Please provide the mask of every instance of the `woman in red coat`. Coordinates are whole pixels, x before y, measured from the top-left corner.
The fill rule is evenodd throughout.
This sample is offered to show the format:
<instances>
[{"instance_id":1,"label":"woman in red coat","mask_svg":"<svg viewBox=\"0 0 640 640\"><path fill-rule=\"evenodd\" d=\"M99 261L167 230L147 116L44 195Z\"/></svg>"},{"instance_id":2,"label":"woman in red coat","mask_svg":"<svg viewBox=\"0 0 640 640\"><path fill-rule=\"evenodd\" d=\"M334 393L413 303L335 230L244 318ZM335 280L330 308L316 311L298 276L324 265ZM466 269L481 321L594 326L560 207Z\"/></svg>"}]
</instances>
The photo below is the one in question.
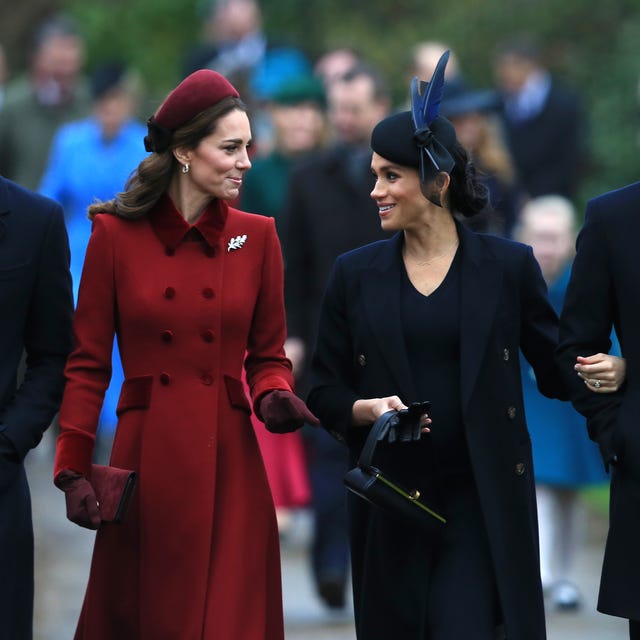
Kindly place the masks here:
<instances>
[{"instance_id":1,"label":"woman in red coat","mask_svg":"<svg viewBox=\"0 0 640 640\"><path fill-rule=\"evenodd\" d=\"M291 366L282 349L285 336L282 259L273 219L232 209L226 201L236 199L250 162L246 151L252 138L247 113L234 87L216 72L201 69L174 88L149 122L148 155L116 199L89 207L94 226L86 255L74 325L76 346L68 361L54 474L56 483L65 493L69 519L85 527L98 528L88 587L75 638L95 640L208 640L230 638L245 640L283 640L283 629L278 535L272 500L250 417L252 408L241 383L243 360L254 410L271 431L289 431L315 419L292 391ZM117 338L125 375L118 407L118 423L110 465L137 471L140 482L123 524L102 523L91 481L91 463L98 415L109 378L114 334Z\"/></svg>"}]
</instances>

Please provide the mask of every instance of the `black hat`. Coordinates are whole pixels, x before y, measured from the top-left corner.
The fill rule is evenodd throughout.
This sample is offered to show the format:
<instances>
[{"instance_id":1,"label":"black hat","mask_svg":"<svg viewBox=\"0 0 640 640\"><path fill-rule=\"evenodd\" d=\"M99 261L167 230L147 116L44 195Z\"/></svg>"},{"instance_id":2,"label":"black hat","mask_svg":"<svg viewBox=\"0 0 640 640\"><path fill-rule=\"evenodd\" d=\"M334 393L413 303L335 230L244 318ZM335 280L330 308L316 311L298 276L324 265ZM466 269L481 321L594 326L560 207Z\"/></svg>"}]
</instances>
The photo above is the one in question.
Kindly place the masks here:
<instances>
[{"instance_id":1,"label":"black hat","mask_svg":"<svg viewBox=\"0 0 640 640\"><path fill-rule=\"evenodd\" d=\"M448 118L465 115L471 113L484 113L498 110L501 103L499 95L496 91L488 89L471 89L461 77L446 81L442 101L440 105L439 113Z\"/></svg>"},{"instance_id":2,"label":"black hat","mask_svg":"<svg viewBox=\"0 0 640 640\"><path fill-rule=\"evenodd\" d=\"M456 142L455 127L445 118L438 115L444 87L444 72L450 51L446 51L439 60L429 83L421 82L414 76L411 85L412 110L395 114L378 123L372 132L371 145L374 152L395 163L419 168L421 183L427 183L441 171L450 173L456 164L450 152Z\"/></svg>"},{"instance_id":3,"label":"black hat","mask_svg":"<svg viewBox=\"0 0 640 640\"><path fill-rule=\"evenodd\" d=\"M125 65L119 61L113 60L104 63L95 69L90 78L90 86L91 94L94 100L99 99L111 90L119 86L122 82L124 78L126 70Z\"/></svg>"}]
</instances>

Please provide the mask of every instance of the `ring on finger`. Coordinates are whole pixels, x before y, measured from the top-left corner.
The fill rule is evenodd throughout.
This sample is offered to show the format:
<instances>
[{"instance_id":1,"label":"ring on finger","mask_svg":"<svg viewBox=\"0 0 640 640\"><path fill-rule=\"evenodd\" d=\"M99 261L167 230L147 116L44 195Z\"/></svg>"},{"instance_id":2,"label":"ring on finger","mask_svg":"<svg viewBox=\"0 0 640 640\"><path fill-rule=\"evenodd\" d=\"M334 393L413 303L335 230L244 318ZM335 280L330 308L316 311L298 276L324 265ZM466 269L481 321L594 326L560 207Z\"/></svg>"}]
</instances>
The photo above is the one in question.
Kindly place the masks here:
<instances>
[{"instance_id":1,"label":"ring on finger","mask_svg":"<svg viewBox=\"0 0 640 640\"><path fill-rule=\"evenodd\" d=\"M595 379L591 381L592 386L597 389L599 389L601 386L601 382L599 379Z\"/></svg>"}]
</instances>

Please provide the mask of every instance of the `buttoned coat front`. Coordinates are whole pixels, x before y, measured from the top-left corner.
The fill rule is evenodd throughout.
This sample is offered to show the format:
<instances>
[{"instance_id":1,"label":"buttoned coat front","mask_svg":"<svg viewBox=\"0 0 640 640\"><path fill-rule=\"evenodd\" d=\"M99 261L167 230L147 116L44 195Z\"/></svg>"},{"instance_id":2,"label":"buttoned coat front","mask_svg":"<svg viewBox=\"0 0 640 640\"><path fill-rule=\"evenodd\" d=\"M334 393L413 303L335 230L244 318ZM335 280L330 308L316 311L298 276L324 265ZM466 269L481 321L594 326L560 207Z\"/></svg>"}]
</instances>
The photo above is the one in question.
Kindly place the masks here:
<instances>
[{"instance_id":1,"label":"buttoned coat front","mask_svg":"<svg viewBox=\"0 0 640 640\"><path fill-rule=\"evenodd\" d=\"M546 296L546 287L530 248L499 238L477 234L458 225L461 256L460 344L461 387L450 391L460 398L470 460L489 539L507 638L521 640L543 640L546 634L539 572L537 525L531 445L524 416L518 350L522 351L535 371L540 390L550 397L564 394L552 359L557 340L557 317ZM352 404L358 399L397 395L406 403L428 399L435 403L438 398L417 398L399 316L402 234L344 255L338 260L329 283L320 320L319 337L312 365L313 383L308 405L332 432L349 445L352 466L356 461L368 430L351 427ZM401 628L403 640L422 640L426 633L427 583L424 570L429 542L421 532L399 524L354 495L349 498L355 605L359 640L375 640L393 637ZM415 465L416 483L404 485L430 491L419 485L425 462L401 446L393 451L390 446L384 469L391 476L413 482L411 464Z\"/></svg>"},{"instance_id":2,"label":"buttoned coat front","mask_svg":"<svg viewBox=\"0 0 640 640\"><path fill-rule=\"evenodd\" d=\"M125 376L118 407L118 422L110 464L138 471L140 484L124 524L103 524L97 534L91 572L76 638L95 640L216 640L227 637L248 640L281 640L283 635L278 536L272 500L250 417L251 407L240 380L244 361L252 399L272 389L291 389L290 364L282 352L285 334L282 259L273 219L241 212L215 201L192 228L165 196L147 218L128 221L106 213L96 216L86 258L74 326L77 345L66 366L67 385L61 410L56 470L73 469L90 477L91 453L102 397L107 384L113 337L116 333Z\"/></svg>"}]
</instances>

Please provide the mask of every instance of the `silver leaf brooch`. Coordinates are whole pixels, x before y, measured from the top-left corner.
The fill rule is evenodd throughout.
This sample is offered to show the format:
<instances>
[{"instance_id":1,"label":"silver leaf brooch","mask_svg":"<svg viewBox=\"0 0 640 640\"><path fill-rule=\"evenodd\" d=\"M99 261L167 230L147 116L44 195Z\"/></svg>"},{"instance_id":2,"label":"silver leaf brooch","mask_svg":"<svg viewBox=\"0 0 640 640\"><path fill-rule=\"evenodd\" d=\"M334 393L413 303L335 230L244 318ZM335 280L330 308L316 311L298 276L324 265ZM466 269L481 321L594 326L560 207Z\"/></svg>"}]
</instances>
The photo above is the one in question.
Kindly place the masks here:
<instances>
[{"instance_id":1,"label":"silver leaf brooch","mask_svg":"<svg viewBox=\"0 0 640 640\"><path fill-rule=\"evenodd\" d=\"M243 246L247 239L247 235L243 234L230 239L228 243L227 251L230 252L239 249Z\"/></svg>"}]
</instances>

